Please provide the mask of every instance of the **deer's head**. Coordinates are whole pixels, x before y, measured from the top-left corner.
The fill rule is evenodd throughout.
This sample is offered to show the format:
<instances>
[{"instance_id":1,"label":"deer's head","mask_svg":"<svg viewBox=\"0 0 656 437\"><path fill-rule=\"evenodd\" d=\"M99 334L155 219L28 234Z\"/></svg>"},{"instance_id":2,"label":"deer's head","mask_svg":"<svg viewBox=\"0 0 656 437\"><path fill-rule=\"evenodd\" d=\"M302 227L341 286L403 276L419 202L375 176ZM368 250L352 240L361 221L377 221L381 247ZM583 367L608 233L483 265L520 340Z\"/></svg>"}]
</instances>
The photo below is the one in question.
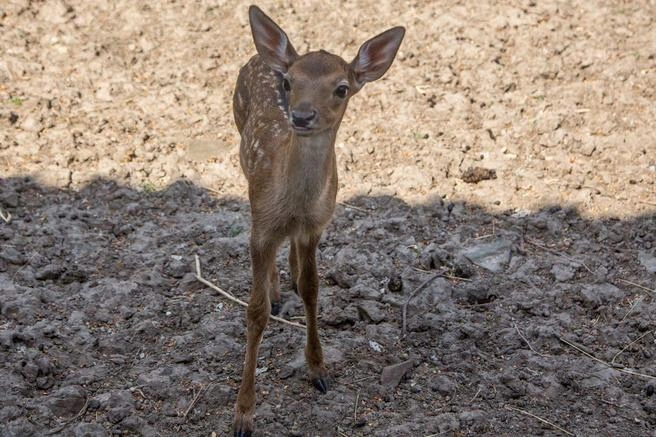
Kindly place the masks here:
<instances>
[{"instance_id":1,"label":"deer's head","mask_svg":"<svg viewBox=\"0 0 656 437\"><path fill-rule=\"evenodd\" d=\"M365 42L360 48L354 60L348 63L338 56L321 50L302 55L298 55L285 32L270 18L254 5L249 8L250 24L256 48L263 61L279 74L280 81L278 90L282 108L293 130L297 135L308 136L339 127L350 97L356 93L367 83L381 78L393 62L405 32L404 27L394 27Z\"/></svg>"}]
</instances>

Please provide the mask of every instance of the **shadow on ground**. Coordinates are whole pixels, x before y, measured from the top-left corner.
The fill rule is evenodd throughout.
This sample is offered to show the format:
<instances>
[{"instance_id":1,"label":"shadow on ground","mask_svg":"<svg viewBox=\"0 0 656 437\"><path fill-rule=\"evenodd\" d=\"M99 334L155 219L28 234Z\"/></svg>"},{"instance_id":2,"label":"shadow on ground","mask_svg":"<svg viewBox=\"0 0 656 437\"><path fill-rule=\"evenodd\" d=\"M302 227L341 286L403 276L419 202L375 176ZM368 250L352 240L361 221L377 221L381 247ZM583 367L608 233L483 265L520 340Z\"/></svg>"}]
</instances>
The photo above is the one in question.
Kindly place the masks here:
<instances>
[{"instance_id":1,"label":"shadow on ground","mask_svg":"<svg viewBox=\"0 0 656 437\"><path fill-rule=\"evenodd\" d=\"M257 435L498 435L566 432L585 435L643 435L656 430L654 290L656 279L656 213L623 221L611 219L585 220L575 210L554 204L533 214L491 214L473 205L438 203L412 206L392 197L358 197L340 205L320 247L322 341L332 376L332 390L323 397L310 388L302 363L304 332L272 321L267 329L259 360ZM250 278L248 250L248 205L241 199L217 198L190 183L178 182L159 192L138 191L100 179L76 192L42 187L29 178L0 179L0 210L13 216L10 223L0 222L0 421L3 435L203 435L228 434L245 345L243 310L194 280L194 255L199 255L204 276L246 301ZM286 292L285 318L302 317L302 307L295 294ZM289 291L284 248L279 255L284 289ZM402 307L407 303L407 335L402 337ZM436 273L442 274L417 293L416 287Z\"/></svg>"}]
</instances>

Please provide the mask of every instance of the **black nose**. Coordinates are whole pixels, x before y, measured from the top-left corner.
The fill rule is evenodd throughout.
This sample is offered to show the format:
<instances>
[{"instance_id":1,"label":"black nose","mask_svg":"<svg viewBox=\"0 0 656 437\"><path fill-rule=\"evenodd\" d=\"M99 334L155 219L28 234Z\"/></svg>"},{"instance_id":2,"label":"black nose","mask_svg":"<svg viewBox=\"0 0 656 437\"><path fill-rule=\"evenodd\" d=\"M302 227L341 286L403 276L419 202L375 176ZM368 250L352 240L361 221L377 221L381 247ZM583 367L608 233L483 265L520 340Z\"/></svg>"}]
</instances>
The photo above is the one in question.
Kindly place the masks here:
<instances>
[{"instance_id":1,"label":"black nose","mask_svg":"<svg viewBox=\"0 0 656 437\"><path fill-rule=\"evenodd\" d=\"M295 126L300 127L307 127L311 121L315 119L317 114L315 110L302 111L293 110L291 114L292 118L292 122Z\"/></svg>"}]
</instances>

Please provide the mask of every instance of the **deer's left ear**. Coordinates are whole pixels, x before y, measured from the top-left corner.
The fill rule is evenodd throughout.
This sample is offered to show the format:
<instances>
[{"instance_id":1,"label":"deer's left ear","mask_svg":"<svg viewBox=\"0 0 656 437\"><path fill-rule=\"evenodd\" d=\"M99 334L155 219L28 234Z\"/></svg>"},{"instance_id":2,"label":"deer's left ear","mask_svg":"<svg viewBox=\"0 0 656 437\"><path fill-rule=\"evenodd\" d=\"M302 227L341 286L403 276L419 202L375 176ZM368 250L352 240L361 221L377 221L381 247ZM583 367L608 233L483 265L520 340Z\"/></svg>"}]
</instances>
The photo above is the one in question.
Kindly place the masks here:
<instances>
[{"instance_id":1,"label":"deer's left ear","mask_svg":"<svg viewBox=\"0 0 656 437\"><path fill-rule=\"evenodd\" d=\"M360 48L356 57L350 65L355 77L356 86L359 90L365 83L374 81L382 77L391 65L403 39L405 32L404 27L394 27L372 38L364 43Z\"/></svg>"},{"instance_id":2,"label":"deer's left ear","mask_svg":"<svg viewBox=\"0 0 656 437\"><path fill-rule=\"evenodd\" d=\"M250 6L249 11L249 20L255 45L258 52L266 64L267 64L273 69L284 74L292 63L298 56L285 32L269 17L260 9L256 6Z\"/></svg>"}]
</instances>

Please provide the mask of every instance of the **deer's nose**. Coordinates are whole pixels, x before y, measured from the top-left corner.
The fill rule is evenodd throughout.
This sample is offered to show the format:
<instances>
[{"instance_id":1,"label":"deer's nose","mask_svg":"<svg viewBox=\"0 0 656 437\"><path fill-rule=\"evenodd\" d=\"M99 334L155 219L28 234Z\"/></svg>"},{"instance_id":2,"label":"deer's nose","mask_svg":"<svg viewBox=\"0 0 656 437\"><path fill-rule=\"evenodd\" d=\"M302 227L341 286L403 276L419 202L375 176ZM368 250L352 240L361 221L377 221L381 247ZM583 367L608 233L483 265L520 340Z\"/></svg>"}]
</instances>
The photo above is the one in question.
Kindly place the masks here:
<instances>
[{"instance_id":1,"label":"deer's nose","mask_svg":"<svg viewBox=\"0 0 656 437\"><path fill-rule=\"evenodd\" d=\"M317 112L314 110L292 110L291 116L293 125L300 127L306 127L316 118Z\"/></svg>"}]
</instances>

